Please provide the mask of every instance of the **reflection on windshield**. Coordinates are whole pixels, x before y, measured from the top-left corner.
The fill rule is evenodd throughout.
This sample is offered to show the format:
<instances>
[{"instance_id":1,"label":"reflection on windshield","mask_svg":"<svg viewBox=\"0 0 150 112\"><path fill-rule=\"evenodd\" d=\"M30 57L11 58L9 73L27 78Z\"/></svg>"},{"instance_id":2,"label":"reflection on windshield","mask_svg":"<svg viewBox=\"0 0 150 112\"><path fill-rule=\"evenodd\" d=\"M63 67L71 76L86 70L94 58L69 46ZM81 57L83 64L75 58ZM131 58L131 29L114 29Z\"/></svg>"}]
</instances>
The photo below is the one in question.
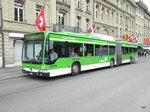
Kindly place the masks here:
<instances>
[{"instance_id":1,"label":"reflection on windshield","mask_svg":"<svg viewBox=\"0 0 150 112\"><path fill-rule=\"evenodd\" d=\"M43 41L28 41L24 43L23 52L23 63L39 64L42 64L43 48Z\"/></svg>"}]
</instances>

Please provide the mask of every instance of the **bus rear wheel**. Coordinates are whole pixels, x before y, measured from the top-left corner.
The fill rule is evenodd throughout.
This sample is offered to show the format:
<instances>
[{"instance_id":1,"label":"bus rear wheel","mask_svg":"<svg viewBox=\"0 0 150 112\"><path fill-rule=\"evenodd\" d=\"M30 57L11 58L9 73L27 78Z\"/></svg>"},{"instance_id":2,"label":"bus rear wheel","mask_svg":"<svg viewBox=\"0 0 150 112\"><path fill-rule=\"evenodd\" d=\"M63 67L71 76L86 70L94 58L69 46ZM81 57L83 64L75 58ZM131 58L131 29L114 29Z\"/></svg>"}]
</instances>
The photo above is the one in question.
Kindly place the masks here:
<instances>
[{"instance_id":1,"label":"bus rear wheel","mask_svg":"<svg viewBox=\"0 0 150 112\"><path fill-rule=\"evenodd\" d=\"M80 72L80 65L77 63L73 63L71 70L71 75L74 76L79 74Z\"/></svg>"},{"instance_id":2,"label":"bus rear wheel","mask_svg":"<svg viewBox=\"0 0 150 112\"><path fill-rule=\"evenodd\" d=\"M113 58L110 62L110 68L113 68L114 66L114 62Z\"/></svg>"}]
</instances>

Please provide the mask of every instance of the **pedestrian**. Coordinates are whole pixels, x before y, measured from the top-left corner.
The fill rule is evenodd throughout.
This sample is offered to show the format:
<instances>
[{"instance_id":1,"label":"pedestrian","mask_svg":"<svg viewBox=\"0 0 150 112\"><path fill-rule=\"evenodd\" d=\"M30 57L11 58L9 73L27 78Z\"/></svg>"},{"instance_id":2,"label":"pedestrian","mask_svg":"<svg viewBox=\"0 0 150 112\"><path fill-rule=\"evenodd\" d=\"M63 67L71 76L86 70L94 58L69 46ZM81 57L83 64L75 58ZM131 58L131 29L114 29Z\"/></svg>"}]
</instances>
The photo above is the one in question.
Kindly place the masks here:
<instances>
[{"instance_id":1,"label":"pedestrian","mask_svg":"<svg viewBox=\"0 0 150 112\"><path fill-rule=\"evenodd\" d=\"M146 58L147 54L146 49L144 52L144 55Z\"/></svg>"}]
</instances>

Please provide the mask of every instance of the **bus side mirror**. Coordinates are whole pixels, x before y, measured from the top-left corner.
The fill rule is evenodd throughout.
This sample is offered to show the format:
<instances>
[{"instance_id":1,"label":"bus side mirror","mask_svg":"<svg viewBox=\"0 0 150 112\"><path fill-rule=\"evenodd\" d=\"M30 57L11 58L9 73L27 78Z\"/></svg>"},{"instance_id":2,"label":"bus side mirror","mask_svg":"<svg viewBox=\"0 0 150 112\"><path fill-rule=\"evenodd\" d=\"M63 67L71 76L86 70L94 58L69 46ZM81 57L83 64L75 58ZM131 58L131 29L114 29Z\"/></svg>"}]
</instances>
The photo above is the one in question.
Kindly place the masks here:
<instances>
[{"instance_id":1,"label":"bus side mirror","mask_svg":"<svg viewBox=\"0 0 150 112\"><path fill-rule=\"evenodd\" d=\"M24 39L22 38L20 39L14 39L13 43L13 47L15 47L15 44L17 40L21 40L24 41Z\"/></svg>"}]
</instances>

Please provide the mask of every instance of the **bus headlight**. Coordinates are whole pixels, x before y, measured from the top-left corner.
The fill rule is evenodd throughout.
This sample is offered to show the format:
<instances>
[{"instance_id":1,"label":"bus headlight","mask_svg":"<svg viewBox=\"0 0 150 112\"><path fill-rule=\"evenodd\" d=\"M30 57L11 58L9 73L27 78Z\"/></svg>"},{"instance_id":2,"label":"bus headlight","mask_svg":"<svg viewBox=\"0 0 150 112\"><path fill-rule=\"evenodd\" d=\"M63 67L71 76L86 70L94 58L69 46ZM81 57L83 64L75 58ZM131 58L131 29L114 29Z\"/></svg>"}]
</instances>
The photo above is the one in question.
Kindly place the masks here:
<instances>
[{"instance_id":1,"label":"bus headlight","mask_svg":"<svg viewBox=\"0 0 150 112\"><path fill-rule=\"evenodd\" d=\"M48 70L39 70L40 73L49 73Z\"/></svg>"}]
</instances>

